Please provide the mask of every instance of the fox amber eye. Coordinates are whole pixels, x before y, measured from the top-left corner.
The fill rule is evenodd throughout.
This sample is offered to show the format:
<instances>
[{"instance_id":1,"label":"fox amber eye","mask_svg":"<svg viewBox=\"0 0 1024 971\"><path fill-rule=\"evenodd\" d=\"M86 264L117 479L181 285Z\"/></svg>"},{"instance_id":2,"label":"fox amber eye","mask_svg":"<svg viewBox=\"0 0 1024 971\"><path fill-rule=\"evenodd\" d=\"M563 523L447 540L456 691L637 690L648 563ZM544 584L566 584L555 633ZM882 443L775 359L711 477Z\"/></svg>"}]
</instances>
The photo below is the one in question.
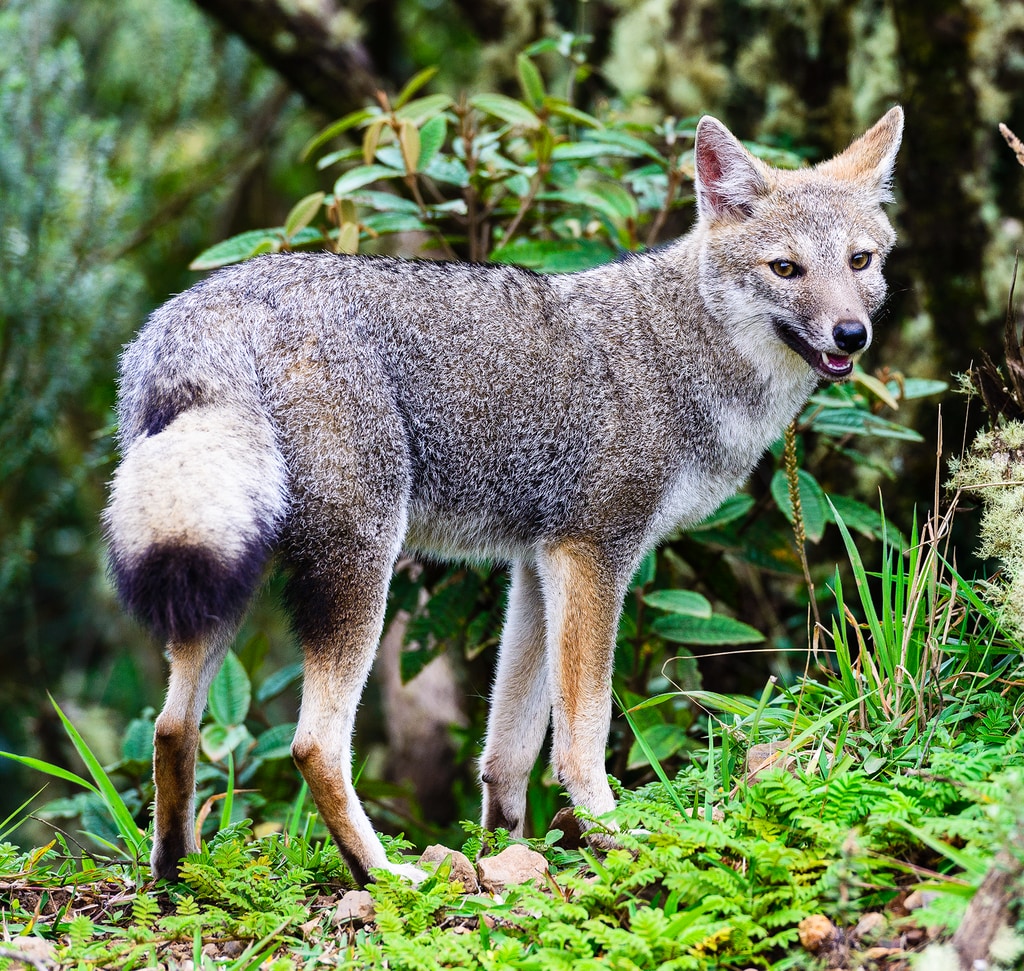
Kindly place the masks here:
<instances>
[{"instance_id":1,"label":"fox amber eye","mask_svg":"<svg viewBox=\"0 0 1024 971\"><path fill-rule=\"evenodd\" d=\"M800 275L800 270L799 266L791 261L782 259L772 261L768 264L773 273L780 278L791 278Z\"/></svg>"},{"instance_id":2,"label":"fox amber eye","mask_svg":"<svg viewBox=\"0 0 1024 971\"><path fill-rule=\"evenodd\" d=\"M852 255L850 259L850 264L851 268L857 271L864 270L871 264L872 256L871 252L859 252Z\"/></svg>"}]
</instances>

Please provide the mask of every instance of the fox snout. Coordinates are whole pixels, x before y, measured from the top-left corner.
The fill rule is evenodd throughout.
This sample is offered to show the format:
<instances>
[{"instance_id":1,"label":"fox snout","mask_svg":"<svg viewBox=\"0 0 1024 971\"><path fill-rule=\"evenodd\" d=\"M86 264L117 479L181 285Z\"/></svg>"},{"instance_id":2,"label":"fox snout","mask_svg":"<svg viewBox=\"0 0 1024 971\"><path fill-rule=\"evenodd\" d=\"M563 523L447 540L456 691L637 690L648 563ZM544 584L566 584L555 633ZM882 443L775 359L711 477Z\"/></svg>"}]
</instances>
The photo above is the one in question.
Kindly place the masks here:
<instances>
[{"instance_id":1,"label":"fox snout","mask_svg":"<svg viewBox=\"0 0 1024 971\"><path fill-rule=\"evenodd\" d=\"M840 320L833 329L832 336L837 348L845 353L850 354L857 352L865 348L869 341L869 335L867 327L861 320Z\"/></svg>"}]
</instances>

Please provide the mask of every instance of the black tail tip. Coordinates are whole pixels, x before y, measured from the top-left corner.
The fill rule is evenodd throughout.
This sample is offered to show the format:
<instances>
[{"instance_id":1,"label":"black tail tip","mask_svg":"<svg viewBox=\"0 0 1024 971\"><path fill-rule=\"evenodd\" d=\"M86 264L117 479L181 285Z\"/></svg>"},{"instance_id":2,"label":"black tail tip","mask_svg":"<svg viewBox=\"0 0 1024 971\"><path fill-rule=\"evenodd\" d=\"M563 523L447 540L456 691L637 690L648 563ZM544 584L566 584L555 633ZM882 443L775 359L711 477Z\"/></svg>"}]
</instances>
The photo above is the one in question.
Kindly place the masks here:
<instances>
[{"instance_id":1,"label":"black tail tip","mask_svg":"<svg viewBox=\"0 0 1024 971\"><path fill-rule=\"evenodd\" d=\"M160 638L182 643L203 639L239 620L260 581L269 552L264 543L252 543L238 556L228 559L202 547L171 545L155 545L140 556L129 559L112 554L111 567L115 586L124 605L139 621Z\"/></svg>"}]
</instances>

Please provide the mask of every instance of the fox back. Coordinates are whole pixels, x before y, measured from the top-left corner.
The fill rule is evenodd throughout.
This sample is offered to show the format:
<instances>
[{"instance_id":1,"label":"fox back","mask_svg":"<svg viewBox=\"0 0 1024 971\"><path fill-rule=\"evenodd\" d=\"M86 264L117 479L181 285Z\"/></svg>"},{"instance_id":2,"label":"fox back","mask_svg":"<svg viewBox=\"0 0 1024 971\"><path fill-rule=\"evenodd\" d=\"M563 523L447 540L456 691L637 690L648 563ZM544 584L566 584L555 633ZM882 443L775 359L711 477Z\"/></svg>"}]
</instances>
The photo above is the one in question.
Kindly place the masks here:
<instances>
[{"instance_id":1,"label":"fox back","mask_svg":"<svg viewBox=\"0 0 1024 971\"><path fill-rule=\"evenodd\" d=\"M736 489L821 380L843 380L871 338L871 316L885 297L881 266L895 238L884 212L903 116L895 108L844 153L812 169L779 172L756 159L715 119L702 119L695 144L698 220L691 233L670 245L582 273L545 276L518 268L319 254L270 255L221 271L158 309L123 357L119 409L122 456L105 516L115 580L126 606L169 643L173 675L162 727L176 739L193 736L210 679L271 555L277 553L290 575L287 601L307 656L306 690L293 752L333 833L360 879L388 863L354 796L348 771L351 716L376 645L391 568L402 548L440 557L496 558L513 564L513 583L483 767L486 824L521 830L526 777L553 716L555 765L575 802L599 813L612 807L603 765L611 652L622 594L636 564L669 530L699 521ZM167 876L194 844L188 833L192 747L162 762L158 723L156 872ZM509 753L525 737L525 756Z\"/></svg>"}]
</instances>

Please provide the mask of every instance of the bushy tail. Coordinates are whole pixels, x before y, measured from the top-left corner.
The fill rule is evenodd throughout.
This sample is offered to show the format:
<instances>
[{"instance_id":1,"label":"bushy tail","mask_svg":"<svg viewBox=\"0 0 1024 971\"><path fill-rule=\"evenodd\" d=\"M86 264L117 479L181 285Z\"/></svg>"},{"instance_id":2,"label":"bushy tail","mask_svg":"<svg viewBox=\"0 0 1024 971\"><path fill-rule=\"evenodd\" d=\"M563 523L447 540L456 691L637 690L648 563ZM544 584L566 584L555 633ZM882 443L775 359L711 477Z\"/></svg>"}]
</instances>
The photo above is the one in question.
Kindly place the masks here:
<instances>
[{"instance_id":1,"label":"bushy tail","mask_svg":"<svg viewBox=\"0 0 1024 971\"><path fill-rule=\"evenodd\" d=\"M287 510L288 496L285 463L263 410L233 404L205 405L183 411L155 434L142 434L126 446L123 460L114 477L104 519L114 580L123 603L139 620L161 637L182 643L206 637L238 620L256 589Z\"/></svg>"}]
</instances>

